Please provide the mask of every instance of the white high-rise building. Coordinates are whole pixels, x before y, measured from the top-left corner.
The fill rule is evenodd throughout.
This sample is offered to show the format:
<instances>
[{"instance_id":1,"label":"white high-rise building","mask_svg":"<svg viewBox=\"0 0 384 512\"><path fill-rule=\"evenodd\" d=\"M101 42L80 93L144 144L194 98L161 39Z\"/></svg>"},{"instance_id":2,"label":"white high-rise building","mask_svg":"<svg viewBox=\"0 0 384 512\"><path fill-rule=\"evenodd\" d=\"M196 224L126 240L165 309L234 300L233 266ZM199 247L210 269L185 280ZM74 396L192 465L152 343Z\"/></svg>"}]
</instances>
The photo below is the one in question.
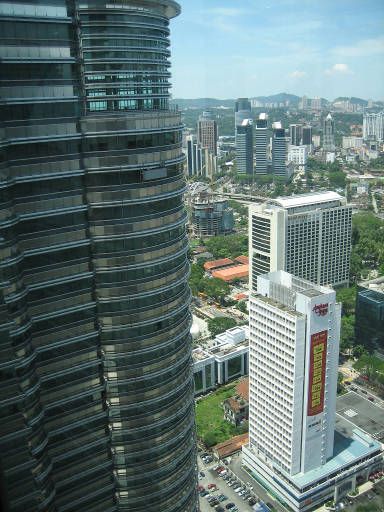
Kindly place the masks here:
<instances>
[{"instance_id":1,"label":"white high-rise building","mask_svg":"<svg viewBox=\"0 0 384 512\"><path fill-rule=\"evenodd\" d=\"M260 459L261 464L278 468L290 475L308 471L324 464L333 454L336 399L338 360L341 307L337 304L335 291L297 278L283 271L279 271L258 277L257 290L252 290L250 297L250 406L249 429L250 440L249 449L256 458Z\"/></svg>"},{"instance_id":2,"label":"white high-rise building","mask_svg":"<svg viewBox=\"0 0 384 512\"><path fill-rule=\"evenodd\" d=\"M346 199L334 192L328 191L271 199L262 204L254 204L249 207L250 273L255 287L257 276L273 271L284 270L296 276L320 285L346 285L349 281L352 221L352 208L346 204Z\"/></svg>"},{"instance_id":3,"label":"white high-rise building","mask_svg":"<svg viewBox=\"0 0 384 512\"><path fill-rule=\"evenodd\" d=\"M305 145L290 145L288 151L288 162L292 162L293 165L301 170L305 170L308 157L309 147Z\"/></svg>"},{"instance_id":4,"label":"white high-rise building","mask_svg":"<svg viewBox=\"0 0 384 512\"><path fill-rule=\"evenodd\" d=\"M377 113L364 113L363 122L363 140L375 140L381 143L384 139L384 111Z\"/></svg>"},{"instance_id":5,"label":"white high-rise building","mask_svg":"<svg viewBox=\"0 0 384 512\"><path fill-rule=\"evenodd\" d=\"M295 512L306 512L314 510L329 500L337 502L356 488L356 482L367 480L369 475L383 464L381 444L357 428L353 428L336 414L341 305L336 302L336 293L333 289L308 282L284 271L278 271L259 276L251 288L249 299L250 330L249 343L249 443L242 448L242 460L250 475L271 494L277 496L279 501Z\"/></svg>"}]
</instances>

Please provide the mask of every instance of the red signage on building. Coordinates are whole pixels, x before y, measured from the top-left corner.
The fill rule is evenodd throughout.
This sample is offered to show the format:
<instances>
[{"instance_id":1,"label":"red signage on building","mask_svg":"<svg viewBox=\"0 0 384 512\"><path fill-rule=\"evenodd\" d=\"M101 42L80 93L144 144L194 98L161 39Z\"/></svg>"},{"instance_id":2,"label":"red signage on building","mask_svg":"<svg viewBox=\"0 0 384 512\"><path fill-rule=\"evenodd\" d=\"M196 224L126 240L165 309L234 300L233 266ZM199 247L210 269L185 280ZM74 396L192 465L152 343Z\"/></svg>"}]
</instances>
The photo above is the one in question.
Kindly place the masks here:
<instances>
[{"instance_id":1,"label":"red signage on building","mask_svg":"<svg viewBox=\"0 0 384 512\"><path fill-rule=\"evenodd\" d=\"M308 402L308 416L313 416L323 412L324 402L325 377L326 365L327 339L328 331L322 331L311 336L310 361L309 383Z\"/></svg>"},{"instance_id":2,"label":"red signage on building","mask_svg":"<svg viewBox=\"0 0 384 512\"><path fill-rule=\"evenodd\" d=\"M314 313L319 316L325 316L328 312L328 303L323 303L325 304L319 304L314 306L313 309Z\"/></svg>"}]
</instances>

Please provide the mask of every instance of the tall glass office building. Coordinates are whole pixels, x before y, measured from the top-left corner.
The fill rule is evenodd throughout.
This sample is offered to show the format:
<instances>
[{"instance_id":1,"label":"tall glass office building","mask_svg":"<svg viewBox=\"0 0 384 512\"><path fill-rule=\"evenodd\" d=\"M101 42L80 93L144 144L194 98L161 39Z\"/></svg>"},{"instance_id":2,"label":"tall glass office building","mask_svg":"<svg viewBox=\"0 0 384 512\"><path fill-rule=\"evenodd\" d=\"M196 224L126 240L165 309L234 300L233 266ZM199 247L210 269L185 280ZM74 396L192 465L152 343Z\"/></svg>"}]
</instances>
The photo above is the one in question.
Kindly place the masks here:
<instances>
[{"instance_id":1,"label":"tall glass office building","mask_svg":"<svg viewBox=\"0 0 384 512\"><path fill-rule=\"evenodd\" d=\"M195 450L189 303L186 221L182 198L184 189L180 114L169 108L169 20L181 11L174 0L0 0L1 67L0 140L0 283L0 499L6 512L85 512L142 511L183 512L196 511Z\"/></svg>"}]
</instances>

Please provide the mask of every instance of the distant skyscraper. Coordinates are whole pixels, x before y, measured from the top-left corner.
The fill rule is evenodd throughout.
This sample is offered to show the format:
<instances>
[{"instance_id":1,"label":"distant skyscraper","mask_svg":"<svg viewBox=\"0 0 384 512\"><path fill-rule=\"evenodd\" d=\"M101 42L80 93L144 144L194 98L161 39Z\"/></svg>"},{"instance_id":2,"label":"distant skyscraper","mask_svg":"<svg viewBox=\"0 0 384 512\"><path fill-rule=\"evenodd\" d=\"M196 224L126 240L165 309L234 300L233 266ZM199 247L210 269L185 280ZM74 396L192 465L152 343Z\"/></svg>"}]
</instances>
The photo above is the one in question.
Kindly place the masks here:
<instances>
[{"instance_id":1,"label":"distant skyscraper","mask_svg":"<svg viewBox=\"0 0 384 512\"><path fill-rule=\"evenodd\" d=\"M297 146L301 145L302 135L302 125L300 124L290 124L289 128L291 145Z\"/></svg>"},{"instance_id":2,"label":"distant skyscraper","mask_svg":"<svg viewBox=\"0 0 384 512\"><path fill-rule=\"evenodd\" d=\"M323 150L327 152L335 152L335 140L334 136L335 132L334 123L331 113L329 113L324 120L323 127Z\"/></svg>"},{"instance_id":3,"label":"distant skyscraper","mask_svg":"<svg viewBox=\"0 0 384 512\"><path fill-rule=\"evenodd\" d=\"M236 131L237 127L242 125L243 120L248 119L252 119L251 102L247 99L249 98L240 98L236 101L235 106L235 129Z\"/></svg>"},{"instance_id":4,"label":"distant skyscraper","mask_svg":"<svg viewBox=\"0 0 384 512\"><path fill-rule=\"evenodd\" d=\"M201 174L203 165L203 153L200 145L196 143L194 136L187 136L187 164L188 176L199 175Z\"/></svg>"},{"instance_id":5,"label":"distant skyscraper","mask_svg":"<svg viewBox=\"0 0 384 512\"><path fill-rule=\"evenodd\" d=\"M316 97L311 100L311 106L312 110L321 110L321 99L320 97Z\"/></svg>"},{"instance_id":6,"label":"distant skyscraper","mask_svg":"<svg viewBox=\"0 0 384 512\"><path fill-rule=\"evenodd\" d=\"M302 127L302 144L305 145L312 145L312 127L308 125Z\"/></svg>"},{"instance_id":7,"label":"distant skyscraper","mask_svg":"<svg viewBox=\"0 0 384 512\"><path fill-rule=\"evenodd\" d=\"M76 1L62 0L24 0L20 2L0 1L1 65L1 159L0 316L1 362L0 431L0 501L7 512L191 512L197 509L195 472L196 456L189 302L186 220L183 199L184 192L181 114L169 108L169 20L181 11L173 0Z\"/></svg>"},{"instance_id":8,"label":"distant skyscraper","mask_svg":"<svg viewBox=\"0 0 384 512\"><path fill-rule=\"evenodd\" d=\"M335 192L321 192L278 198L259 205L250 205L249 235L250 243L250 263L254 288L257 276L272 271L283 270L320 285L347 285L349 281L350 255L351 250L352 212L351 207L346 205L345 199Z\"/></svg>"},{"instance_id":9,"label":"distant skyscraper","mask_svg":"<svg viewBox=\"0 0 384 512\"><path fill-rule=\"evenodd\" d=\"M364 113L363 120L363 136L364 140L374 140L378 142L383 142L384 138L384 111L377 113Z\"/></svg>"},{"instance_id":10,"label":"distant skyscraper","mask_svg":"<svg viewBox=\"0 0 384 512\"><path fill-rule=\"evenodd\" d=\"M287 177L287 143L285 134L285 130L282 126L280 122L275 122L277 123L273 123L272 148L272 171L275 176L279 176L285 178Z\"/></svg>"},{"instance_id":11,"label":"distant skyscraper","mask_svg":"<svg viewBox=\"0 0 384 512\"><path fill-rule=\"evenodd\" d=\"M210 111L205 111L198 119L197 129L197 133L198 141L202 148L207 148L217 157L217 146L218 134L217 123L212 112Z\"/></svg>"},{"instance_id":12,"label":"distant skyscraper","mask_svg":"<svg viewBox=\"0 0 384 512\"><path fill-rule=\"evenodd\" d=\"M256 123L255 134L255 150L256 162L255 173L258 175L263 175L267 174L267 139L268 141L267 132L267 116L264 112L264 114L260 114L259 118Z\"/></svg>"},{"instance_id":13,"label":"distant skyscraper","mask_svg":"<svg viewBox=\"0 0 384 512\"><path fill-rule=\"evenodd\" d=\"M237 139L236 143L237 165L237 173L244 174L253 175L253 124L251 119L244 119L241 125L237 127Z\"/></svg>"}]
</instances>

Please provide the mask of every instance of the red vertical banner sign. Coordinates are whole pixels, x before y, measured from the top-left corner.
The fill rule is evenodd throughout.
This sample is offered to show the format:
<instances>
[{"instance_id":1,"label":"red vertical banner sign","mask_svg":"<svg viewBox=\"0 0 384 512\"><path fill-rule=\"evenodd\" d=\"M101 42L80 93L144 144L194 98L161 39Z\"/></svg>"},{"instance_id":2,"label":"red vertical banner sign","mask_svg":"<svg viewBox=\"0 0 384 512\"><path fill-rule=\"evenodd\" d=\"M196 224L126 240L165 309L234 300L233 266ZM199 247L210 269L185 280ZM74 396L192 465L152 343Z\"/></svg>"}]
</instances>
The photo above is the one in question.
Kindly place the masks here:
<instances>
[{"instance_id":1,"label":"red vertical banner sign","mask_svg":"<svg viewBox=\"0 0 384 512\"><path fill-rule=\"evenodd\" d=\"M328 331L322 331L311 336L310 364L308 399L308 416L313 416L323 412L324 402L325 377L326 365L327 339Z\"/></svg>"}]
</instances>

